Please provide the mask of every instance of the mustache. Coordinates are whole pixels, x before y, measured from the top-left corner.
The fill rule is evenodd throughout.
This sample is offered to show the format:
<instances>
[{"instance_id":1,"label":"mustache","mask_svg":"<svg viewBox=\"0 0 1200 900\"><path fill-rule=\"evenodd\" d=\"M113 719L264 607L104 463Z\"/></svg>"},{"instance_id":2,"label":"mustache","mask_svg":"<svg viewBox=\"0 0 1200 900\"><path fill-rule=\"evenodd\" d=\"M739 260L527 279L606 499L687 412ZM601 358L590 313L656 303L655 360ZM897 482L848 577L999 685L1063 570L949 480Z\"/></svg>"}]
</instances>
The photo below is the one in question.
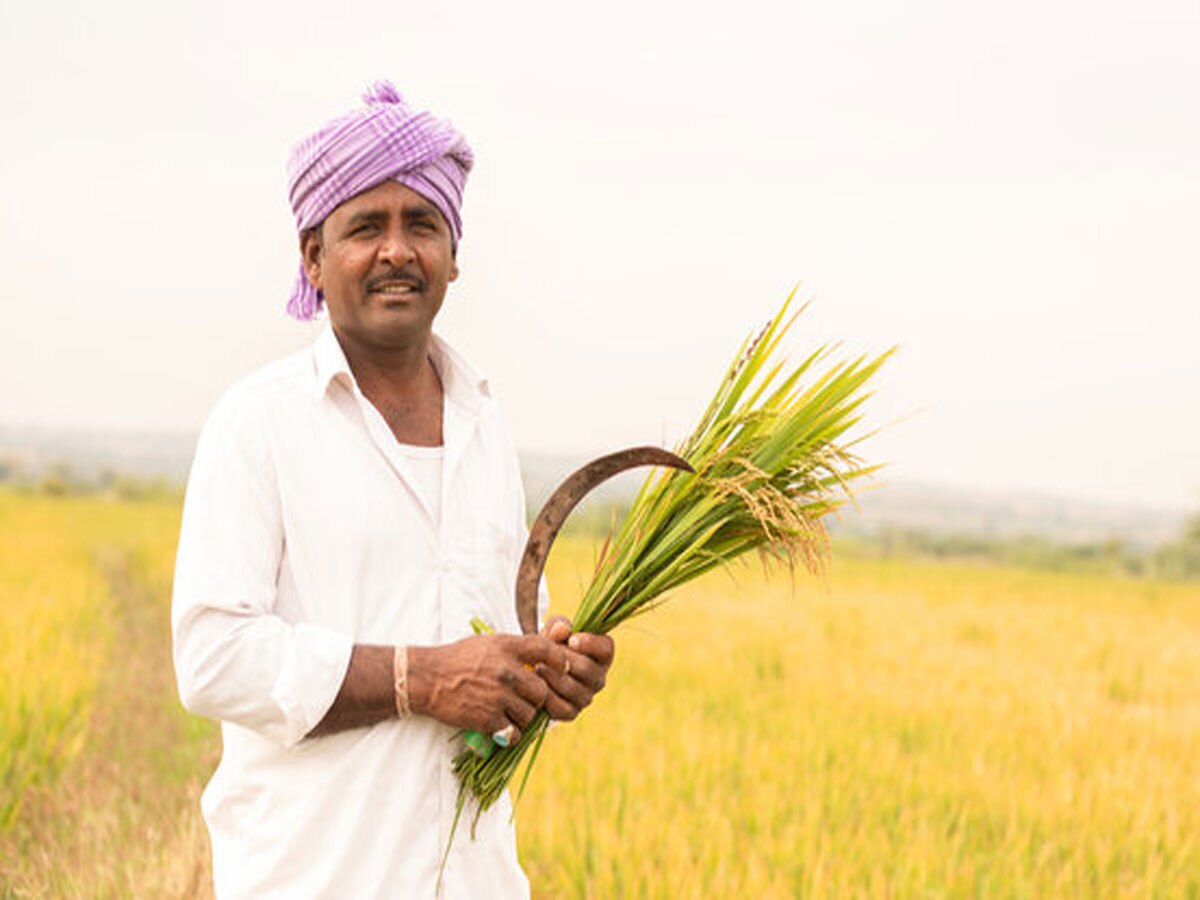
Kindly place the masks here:
<instances>
[{"instance_id":1,"label":"mustache","mask_svg":"<svg viewBox=\"0 0 1200 900\"><path fill-rule=\"evenodd\" d=\"M397 270L369 278L364 283L364 287L367 292L374 291L388 284L403 283L417 290L425 290L425 280L414 274Z\"/></svg>"}]
</instances>

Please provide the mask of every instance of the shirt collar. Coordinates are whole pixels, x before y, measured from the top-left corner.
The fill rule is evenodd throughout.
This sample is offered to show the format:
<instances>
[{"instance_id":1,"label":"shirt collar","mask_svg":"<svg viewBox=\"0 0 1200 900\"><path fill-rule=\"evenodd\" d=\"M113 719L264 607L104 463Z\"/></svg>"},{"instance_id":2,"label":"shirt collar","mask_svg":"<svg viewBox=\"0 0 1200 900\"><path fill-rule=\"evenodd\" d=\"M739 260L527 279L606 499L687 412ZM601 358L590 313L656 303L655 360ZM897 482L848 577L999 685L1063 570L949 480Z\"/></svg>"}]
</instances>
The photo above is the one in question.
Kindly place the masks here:
<instances>
[{"instance_id":1,"label":"shirt collar","mask_svg":"<svg viewBox=\"0 0 1200 900\"><path fill-rule=\"evenodd\" d=\"M332 326L327 322L322 326L313 346L313 355L316 378L314 392L317 399L324 397L331 382L339 375L343 375L352 383L353 377L344 353L333 331Z\"/></svg>"},{"instance_id":2,"label":"shirt collar","mask_svg":"<svg viewBox=\"0 0 1200 900\"><path fill-rule=\"evenodd\" d=\"M488 379L468 363L446 342L436 334L432 334L430 358L442 382L444 394L448 400L472 410L477 409L483 399L491 395ZM318 399L324 397L331 382L341 374L352 385L355 381L344 352L330 324L326 322L314 342L313 351L316 378L315 393Z\"/></svg>"}]
</instances>

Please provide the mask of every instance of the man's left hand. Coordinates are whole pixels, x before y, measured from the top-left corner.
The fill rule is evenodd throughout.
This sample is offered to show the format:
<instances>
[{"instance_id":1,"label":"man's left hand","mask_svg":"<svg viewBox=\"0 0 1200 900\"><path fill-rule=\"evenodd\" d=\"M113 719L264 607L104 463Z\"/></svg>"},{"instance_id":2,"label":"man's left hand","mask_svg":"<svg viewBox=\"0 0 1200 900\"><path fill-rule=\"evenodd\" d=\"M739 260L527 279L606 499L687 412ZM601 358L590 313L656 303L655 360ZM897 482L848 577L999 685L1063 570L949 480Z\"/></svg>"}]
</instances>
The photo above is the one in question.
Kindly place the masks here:
<instances>
[{"instance_id":1,"label":"man's left hand","mask_svg":"<svg viewBox=\"0 0 1200 900\"><path fill-rule=\"evenodd\" d=\"M535 670L548 686L549 692L544 705L552 719L568 721L575 719L605 685L606 676L613 660L615 649L613 639L607 635L587 633L573 633L570 621L562 616L551 616L545 624L541 633L556 643L565 645L569 663L568 670L565 674L539 664Z\"/></svg>"}]
</instances>

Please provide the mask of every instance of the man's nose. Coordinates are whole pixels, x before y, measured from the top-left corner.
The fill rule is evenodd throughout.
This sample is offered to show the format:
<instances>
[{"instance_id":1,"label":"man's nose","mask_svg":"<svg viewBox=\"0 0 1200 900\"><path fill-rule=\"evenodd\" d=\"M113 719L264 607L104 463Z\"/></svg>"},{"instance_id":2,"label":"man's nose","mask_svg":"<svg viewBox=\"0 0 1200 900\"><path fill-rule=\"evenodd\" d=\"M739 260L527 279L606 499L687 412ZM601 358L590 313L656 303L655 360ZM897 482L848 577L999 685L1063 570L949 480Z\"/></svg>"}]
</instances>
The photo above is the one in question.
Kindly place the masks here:
<instances>
[{"instance_id":1,"label":"man's nose","mask_svg":"<svg viewBox=\"0 0 1200 900\"><path fill-rule=\"evenodd\" d=\"M388 262L399 269L415 258L415 253L402 228L391 228L385 232L379 251L379 261Z\"/></svg>"}]
</instances>

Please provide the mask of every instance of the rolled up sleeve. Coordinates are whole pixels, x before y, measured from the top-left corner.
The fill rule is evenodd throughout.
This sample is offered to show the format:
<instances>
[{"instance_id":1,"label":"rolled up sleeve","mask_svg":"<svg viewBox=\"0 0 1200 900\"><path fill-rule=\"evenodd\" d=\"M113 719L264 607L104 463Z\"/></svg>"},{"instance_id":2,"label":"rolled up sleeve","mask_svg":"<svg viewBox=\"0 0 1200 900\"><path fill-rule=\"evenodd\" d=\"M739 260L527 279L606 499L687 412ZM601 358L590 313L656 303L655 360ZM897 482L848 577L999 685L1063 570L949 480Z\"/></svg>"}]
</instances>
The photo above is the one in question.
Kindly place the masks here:
<instances>
[{"instance_id":1,"label":"rolled up sleeve","mask_svg":"<svg viewBox=\"0 0 1200 900\"><path fill-rule=\"evenodd\" d=\"M234 394L223 399L206 424L197 447L187 488L176 565L172 606L174 659L180 696L185 707L196 714L244 726L286 747L298 743L323 717L335 699L348 667L354 640L349 635L307 623L288 622L275 613L278 575L284 550L284 533L277 485L269 446L252 410Z\"/></svg>"}]
</instances>

